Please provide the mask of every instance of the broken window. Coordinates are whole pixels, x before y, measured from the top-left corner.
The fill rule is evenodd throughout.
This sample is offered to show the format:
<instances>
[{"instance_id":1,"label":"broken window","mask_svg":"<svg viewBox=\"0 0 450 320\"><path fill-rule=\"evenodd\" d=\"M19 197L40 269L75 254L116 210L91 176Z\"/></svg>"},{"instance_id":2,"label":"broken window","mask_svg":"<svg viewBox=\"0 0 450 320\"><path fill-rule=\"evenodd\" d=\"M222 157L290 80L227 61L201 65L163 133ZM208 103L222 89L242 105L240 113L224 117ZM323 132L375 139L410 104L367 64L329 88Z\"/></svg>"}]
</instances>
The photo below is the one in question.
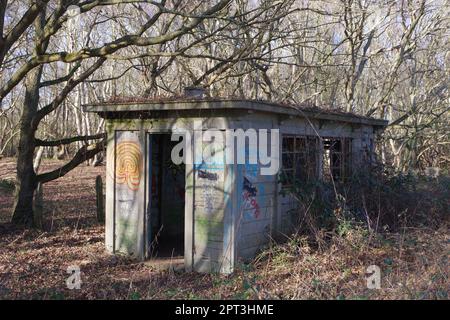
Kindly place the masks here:
<instances>
[{"instance_id":1,"label":"broken window","mask_svg":"<svg viewBox=\"0 0 450 320\"><path fill-rule=\"evenodd\" d=\"M318 141L319 143L318 137L289 135L287 136L283 136L282 143L282 181L283 185L288 186L297 181L304 181L316 179L318 176Z\"/></svg>"},{"instance_id":2,"label":"broken window","mask_svg":"<svg viewBox=\"0 0 450 320\"><path fill-rule=\"evenodd\" d=\"M323 179L326 181L330 181L331 179L335 181L343 181L351 175L352 160L351 151L352 142L351 138L323 138Z\"/></svg>"}]
</instances>

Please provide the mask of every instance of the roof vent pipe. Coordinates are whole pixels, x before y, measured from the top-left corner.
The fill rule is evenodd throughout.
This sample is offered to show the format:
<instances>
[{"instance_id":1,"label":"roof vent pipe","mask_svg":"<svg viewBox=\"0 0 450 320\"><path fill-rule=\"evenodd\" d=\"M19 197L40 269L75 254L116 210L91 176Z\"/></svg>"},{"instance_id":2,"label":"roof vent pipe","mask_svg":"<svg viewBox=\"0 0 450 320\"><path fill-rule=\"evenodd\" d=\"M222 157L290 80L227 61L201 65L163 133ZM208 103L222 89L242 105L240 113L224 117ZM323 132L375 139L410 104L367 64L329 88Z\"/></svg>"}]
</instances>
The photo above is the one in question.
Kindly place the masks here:
<instances>
[{"instance_id":1,"label":"roof vent pipe","mask_svg":"<svg viewBox=\"0 0 450 320\"><path fill-rule=\"evenodd\" d=\"M184 89L184 93L185 97L194 98L203 98L205 95L205 88L201 87L185 87Z\"/></svg>"}]
</instances>

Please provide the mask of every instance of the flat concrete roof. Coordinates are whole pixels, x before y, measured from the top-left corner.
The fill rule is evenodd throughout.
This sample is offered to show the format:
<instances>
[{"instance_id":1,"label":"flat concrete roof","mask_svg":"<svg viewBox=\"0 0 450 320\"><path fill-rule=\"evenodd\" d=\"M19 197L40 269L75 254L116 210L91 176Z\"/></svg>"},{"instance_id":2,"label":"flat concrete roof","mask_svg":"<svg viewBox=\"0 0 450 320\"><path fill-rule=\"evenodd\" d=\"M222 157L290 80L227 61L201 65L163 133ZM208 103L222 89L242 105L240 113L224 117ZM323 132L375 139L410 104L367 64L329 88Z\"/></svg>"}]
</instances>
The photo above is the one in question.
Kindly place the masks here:
<instances>
[{"instance_id":1,"label":"flat concrete roof","mask_svg":"<svg viewBox=\"0 0 450 320\"><path fill-rule=\"evenodd\" d=\"M86 105L83 106L84 111L98 113L102 116L108 117L108 114L133 113L160 111L219 110L249 110L255 112L264 112L280 114L304 118L317 119L332 121L345 122L361 124L384 127L388 124L388 120L377 119L340 111L325 109L313 106L303 105L298 106L271 102L260 100L205 98L184 98L150 99L141 100L137 99L128 101L124 100L120 100Z\"/></svg>"}]
</instances>

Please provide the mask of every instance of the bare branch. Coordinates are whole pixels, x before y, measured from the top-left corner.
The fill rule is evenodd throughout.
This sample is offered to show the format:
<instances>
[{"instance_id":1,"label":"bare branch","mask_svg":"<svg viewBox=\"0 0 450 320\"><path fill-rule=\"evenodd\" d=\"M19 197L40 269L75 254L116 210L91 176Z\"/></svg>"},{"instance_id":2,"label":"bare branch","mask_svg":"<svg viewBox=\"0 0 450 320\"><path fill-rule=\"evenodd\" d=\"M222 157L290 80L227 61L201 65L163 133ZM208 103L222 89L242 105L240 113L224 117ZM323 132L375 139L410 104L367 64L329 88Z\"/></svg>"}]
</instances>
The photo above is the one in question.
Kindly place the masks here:
<instances>
[{"instance_id":1,"label":"bare branch","mask_svg":"<svg viewBox=\"0 0 450 320\"><path fill-rule=\"evenodd\" d=\"M54 180L63 176L82 163L93 158L97 154L105 149L105 140L101 141L101 142L85 146L78 150L74 157L67 163L61 167L52 171L36 175L37 182L44 183Z\"/></svg>"},{"instance_id":2,"label":"bare branch","mask_svg":"<svg viewBox=\"0 0 450 320\"><path fill-rule=\"evenodd\" d=\"M81 136L75 136L73 137L56 140L51 141L45 140L35 139L35 142L36 146L48 146L52 147L57 146L69 144L80 141L88 143L87 142L90 140L102 139L106 138L106 134L104 133L100 133L100 134Z\"/></svg>"}]
</instances>

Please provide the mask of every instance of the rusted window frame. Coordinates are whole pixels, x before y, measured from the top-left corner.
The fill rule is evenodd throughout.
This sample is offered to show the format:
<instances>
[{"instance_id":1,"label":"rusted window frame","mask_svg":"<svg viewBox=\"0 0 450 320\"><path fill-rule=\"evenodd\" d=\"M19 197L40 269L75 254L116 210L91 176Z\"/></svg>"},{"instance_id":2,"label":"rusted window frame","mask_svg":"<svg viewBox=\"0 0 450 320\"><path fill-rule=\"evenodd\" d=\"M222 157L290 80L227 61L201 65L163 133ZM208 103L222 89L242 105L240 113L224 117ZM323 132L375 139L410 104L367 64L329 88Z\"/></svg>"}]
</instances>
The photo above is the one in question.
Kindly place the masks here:
<instances>
[{"instance_id":1,"label":"rusted window frame","mask_svg":"<svg viewBox=\"0 0 450 320\"><path fill-rule=\"evenodd\" d=\"M283 186L286 187L292 186L294 181L305 181L319 178L319 172L320 142L318 136L287 134L282 136L282 148L281 152L282 156L282 175L285 177L292 177L282 182ZM286 163L285 159L286 155L290 155L292 164L290 167L286 167ZM293 139L292 146L288 146L287 139Z\"/></svg>"}]
</instances>

